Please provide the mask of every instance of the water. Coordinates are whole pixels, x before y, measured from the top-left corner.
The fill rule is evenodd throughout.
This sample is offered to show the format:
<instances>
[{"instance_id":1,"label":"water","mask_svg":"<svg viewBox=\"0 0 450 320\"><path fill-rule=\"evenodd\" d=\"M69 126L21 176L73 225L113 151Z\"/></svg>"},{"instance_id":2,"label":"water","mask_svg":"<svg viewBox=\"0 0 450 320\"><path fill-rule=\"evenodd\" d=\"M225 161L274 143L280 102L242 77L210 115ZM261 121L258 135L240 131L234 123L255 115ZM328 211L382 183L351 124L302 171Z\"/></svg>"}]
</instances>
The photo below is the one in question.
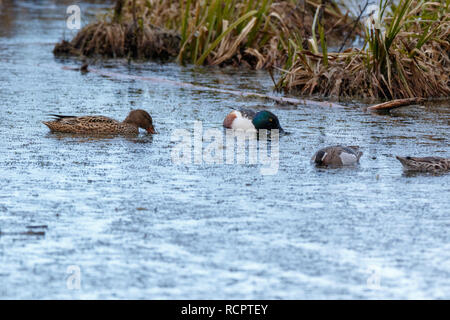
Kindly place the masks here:
<instances>
[{"instance_id":1,"label":"water","mask_svg":"<svg viewBox=\"0 0 450 320\"><path fill-rule=\"evenodd\" d=\"M71 2L46 0L38 5L24 1L4 1L0 16L0 96L1 106L0 129L0 297L4 299L101 299L118 298L141 299L283 299L450 298L450 175L404 175L395 155L424 155L449 156L449 103L399 109L391 115L372 115L355 104L342 108L322 108L310 106L281 106L268 102L144 81L103 77L97 74L63 70L61 66L78 66L78 61L53 58L51 51L55 42L63 38L65 9ZM282 125L291 135L281 137L279 171L274 175L260 175L260 165L173 165L170 153L176 143L170 140L175 129L193 130L194 121L202 121L204 129L220 128L230 106L265 107L278 114ZM222 88L271 93L271 81L266 73L232 69L181 67L175 64L135 63L128 65L122 61L106 61L94 67L125 74L159 77ZM158 135L132 138L95 138L50 134L41 121L48 119L47 113L76 114L102 114L122 120L131 108L144 108L152 114ZM316 169L308 162L317 148L337 143L360 145L364 153L359 167L333 170ZM84 24L106 5L83 2L81 6Z\"/></svg>"}]
</instances>

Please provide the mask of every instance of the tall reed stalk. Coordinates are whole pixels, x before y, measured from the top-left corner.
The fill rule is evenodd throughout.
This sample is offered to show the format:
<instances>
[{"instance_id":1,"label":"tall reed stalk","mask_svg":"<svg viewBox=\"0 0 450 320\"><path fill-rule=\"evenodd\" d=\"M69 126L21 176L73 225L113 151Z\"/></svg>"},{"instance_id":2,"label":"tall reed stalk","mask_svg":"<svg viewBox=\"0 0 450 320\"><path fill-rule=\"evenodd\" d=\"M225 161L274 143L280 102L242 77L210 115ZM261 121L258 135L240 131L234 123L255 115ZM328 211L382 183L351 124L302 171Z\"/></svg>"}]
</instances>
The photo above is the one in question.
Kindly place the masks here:
<instances>
[{"instance_id":1,"label":"tall reed stalk","mask_svg":"<svg viewBox=\"0 0 450 320\"><path fill-rule=\"evenodd\" d=\"M365 27L365 42L362 49L348 49L342 53L329 52L323 37L323 30L318 26L322 52L318 52L318 42L313 28L309 51L302 48L291 49L290 52L295 52L295 60L283 74L277 84L277 88L289 91L298 91L302 94L318 94L326 96L343 97L396 98L450 96L450 90L450 10L450 0L433 1L401 0L395 5L389 0L380 0L378 14Z\"/></svg>"}]
</instances>

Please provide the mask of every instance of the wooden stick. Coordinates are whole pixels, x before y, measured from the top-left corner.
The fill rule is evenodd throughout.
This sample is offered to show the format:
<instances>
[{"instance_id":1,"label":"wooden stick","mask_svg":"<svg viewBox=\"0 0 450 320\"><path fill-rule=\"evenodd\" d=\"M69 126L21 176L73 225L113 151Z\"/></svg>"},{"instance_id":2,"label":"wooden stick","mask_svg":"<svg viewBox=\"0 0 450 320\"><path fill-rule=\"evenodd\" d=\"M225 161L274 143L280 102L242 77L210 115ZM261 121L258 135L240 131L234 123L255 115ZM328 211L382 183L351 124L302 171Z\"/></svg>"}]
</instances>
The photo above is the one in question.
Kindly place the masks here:
<instances>
[{"instance_id":1,"label":"wooden stick","mask_svg":"<svg viewBox=\"0 0 450 320\"><path fill-rule=\"evenodd\" d=\"M369 111L387 111L392 109L401 107L411 105L417 104L425 101L427 99L414 97L414 98L399 99L390 101L383 103L371 106L366 109Z\"/></svg>"},{"instance_id":2,"label":"wooden stick","mask_svg":"<svg viewBox=\"0 0 450 320\"><path fill-rule=\"evenodd\" d=\"M0 231L0 236L5 235L14 235L12 236L21 235L30 235L41 236L45 236L45 232L43 231L35 231L17 232L4 232Z\"/></svg>"}]
</instances>

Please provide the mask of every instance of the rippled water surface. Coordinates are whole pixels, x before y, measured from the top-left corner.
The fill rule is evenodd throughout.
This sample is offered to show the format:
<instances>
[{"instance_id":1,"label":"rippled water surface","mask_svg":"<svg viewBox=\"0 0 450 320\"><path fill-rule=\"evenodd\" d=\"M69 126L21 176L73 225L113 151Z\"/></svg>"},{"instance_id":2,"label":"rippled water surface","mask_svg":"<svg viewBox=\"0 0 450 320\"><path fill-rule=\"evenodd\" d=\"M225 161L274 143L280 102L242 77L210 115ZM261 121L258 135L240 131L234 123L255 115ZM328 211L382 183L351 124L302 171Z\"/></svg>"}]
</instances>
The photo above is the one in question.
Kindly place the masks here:
<instances>
[{"instance_id":1,"label":"rippled water surface","mask_svg":"<svg viewBox=\"0 0 450 320\"><path fill-rule=\"evenodd\" d=\"M354 105L340 108L308 106L281 106L268 101L246 99L227 94L182 88L168 84L67 71L61 67L80 65L76 60L54 58L51 52L56 41L74 36L65 26L65 11L70 1L6 1L0 11L0 178L0 299L86 298L177 299L283 299L450 298L450 175L405 175L395 155L424 155L449 156L450 109L448 103L436 103L422 107L406 107L387 115L373 115ZM177 143L170 139L175 129L186 129L193 133L194 121L201 121L204 129L220 128L225 115L236 106L268 108L279 116L282 126L292 134L281 137L279 169L276 175L260 175L260 165L202 164L174 165L170 154ZM232 69L181 67L175 64L107 62L96 62L94 68L125 74L164 78L218 88L270 93L272 83L267 73ZM41 123L51 113L83 115L102 114L122 120L131 108L143 108L151 113L159 134L152 136L95 138L53 134ZM316 169L308 161L319 147L337 143L360 145L364 154L358 167L332 170ZM106 5L82 2L83 24L93 19ZM80 289L73 288L79 270Z\"/></svg>"}]
</instances>

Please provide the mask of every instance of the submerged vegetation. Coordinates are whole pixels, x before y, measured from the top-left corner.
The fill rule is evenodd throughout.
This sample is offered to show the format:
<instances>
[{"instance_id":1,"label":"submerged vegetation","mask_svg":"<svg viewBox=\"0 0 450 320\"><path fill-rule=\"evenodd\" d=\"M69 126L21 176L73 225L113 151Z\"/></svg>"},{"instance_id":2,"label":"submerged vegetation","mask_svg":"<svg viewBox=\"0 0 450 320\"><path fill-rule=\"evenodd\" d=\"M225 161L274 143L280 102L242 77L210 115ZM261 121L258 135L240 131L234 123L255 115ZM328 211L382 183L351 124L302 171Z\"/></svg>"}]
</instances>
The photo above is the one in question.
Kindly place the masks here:
<instances>
[{"instance_id":1,"label":"submerged vegetation","mask_svg":"<svg viewBox=\"0 0 450 320\"><path fill-rule=\"evenodd\" d=\"M365 27L365 43L361 49L351 48L341 53L327 53L326 46L321 32L319 39L313 41L321 44L322 52L317 51L318 44L314 45L308 50L304 50L300 45L296 47L290 58L293 63L285 68L284 72L277 84L278 89L303 94L336 97L386 98L431 97L450 96L450 22L449 1L426 1L400 0L396 6L390 1L381 0L378 13Z\"/></svg>"},{"instance_id":2,"label":"submerged vegetation","mask_svg":"<svg viewBox=\"0 0 450 320\"><path fill-rule=\"evenodd\" d=\"M143 59L173 59L182 64L189 63L200 65L245 65L251 68L279 69L281 78L274 84L277 90L304 95L313 95L337 98L362 98L383 99L450 96L450 15L449 10L450 0L430 1L404 0L394 1L380 0L378 10L368 19L364 19L363 10L356 20L348 17L331 0L261 0L117 0L114 9L102 16L99 21L86 26L70 42L63 41L55 46L54 53L87 56L121 57ZM342 51L347 40L358 34L365 43L359 48L349 48Z\"/></svg>"},{"instance_id":3,"label":"submerged vegetation","mask_svg":"<svg viewBox=\"0 0 450 320\"><path fill-rule=\"evenodd\" d=\"M55 47L54 54L71 54L89 56L148 58L175 58L181 63L189 63L215 65L246 65L252 68L261 68L284 65L294 43L300 43L310 36L313 15L322 2L326 4L321 11L325 21L324 29L331 31L329 35L336 38L351 30L352 20L342 13L338 7L330 1L312 0L299 1L247 0L118 0L113 11L106 14L99 21L84 27L72 41L63 41Z\"/></svg>"}]
</instances>

